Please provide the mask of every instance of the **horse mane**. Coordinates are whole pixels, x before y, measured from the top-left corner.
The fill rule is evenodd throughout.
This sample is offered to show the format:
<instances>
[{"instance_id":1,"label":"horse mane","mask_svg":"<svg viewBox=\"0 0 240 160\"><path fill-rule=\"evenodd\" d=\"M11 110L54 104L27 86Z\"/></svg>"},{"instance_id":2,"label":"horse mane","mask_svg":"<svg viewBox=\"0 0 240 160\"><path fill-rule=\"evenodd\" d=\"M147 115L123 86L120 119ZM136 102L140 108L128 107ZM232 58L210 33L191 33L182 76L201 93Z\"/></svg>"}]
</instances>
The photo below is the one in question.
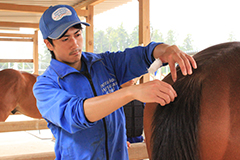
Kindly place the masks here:
<instances>
[{"instance_id":1,"label":"horse mane","mask_svg":"<svg viewBox=\"0 0 240 160\"><path fill-rule=\"evenodd\" d=\"M225 63L225 69L227 65L226 59L229 59L240 53L240 42L230 42L216 45L208 48L194 55L194 59L197 61L198 69L194 70L192 75L182 76L179 66L177 69L178 79L174 84L169 73L166 77L162 80L172 85L177 92L178 96L174 101L169 104L162 106L158 105L153 118L152 129L153 130L151 139L152 157L153 160L164 160L168 159L175 160L200 160L198 141L198 124L200 117L200 102L202 95L202 88L206 80L210 77L213 72L216 72L215 69L221 67L221 65Z\"/></svg>"}]
</instances>

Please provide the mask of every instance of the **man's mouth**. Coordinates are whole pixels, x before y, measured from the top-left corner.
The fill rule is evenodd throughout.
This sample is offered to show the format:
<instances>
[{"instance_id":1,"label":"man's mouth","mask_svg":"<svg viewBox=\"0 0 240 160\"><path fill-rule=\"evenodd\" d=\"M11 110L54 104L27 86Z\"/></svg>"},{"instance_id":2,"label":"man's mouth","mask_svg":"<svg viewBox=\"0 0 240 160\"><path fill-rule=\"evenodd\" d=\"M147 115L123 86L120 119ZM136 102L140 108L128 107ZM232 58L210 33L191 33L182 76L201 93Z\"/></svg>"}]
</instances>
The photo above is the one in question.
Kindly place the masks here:
<instances>
[{"instance_id":1,"label":"man's mouth","mask_svg":"<svg viewBox=\"0 0 240 160\"><path fill-rule=\"evenodd\" d=\"M81 52L81 49L77 48L79 49L76 49L70 52L69 55L75 55Z\"/></svg>"}]
</instances>

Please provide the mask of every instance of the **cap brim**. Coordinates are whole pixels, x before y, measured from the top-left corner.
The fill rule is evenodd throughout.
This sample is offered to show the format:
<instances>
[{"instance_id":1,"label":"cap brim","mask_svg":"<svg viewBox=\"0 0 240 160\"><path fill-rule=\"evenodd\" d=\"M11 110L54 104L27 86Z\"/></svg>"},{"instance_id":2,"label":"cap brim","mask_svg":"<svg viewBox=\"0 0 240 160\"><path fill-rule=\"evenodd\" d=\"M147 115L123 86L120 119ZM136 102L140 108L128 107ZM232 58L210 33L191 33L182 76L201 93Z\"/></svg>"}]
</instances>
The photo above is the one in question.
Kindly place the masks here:
<instances>
[{"instance_id":1,"label":"cap brim","mask_svg":"<svg viewBox=\"0 0 240 160\"><path fill-rule=\"evenodd\" d=\"M67 23L66 23L60 26L56 29L55 30L53 33L51 33L48 37L52 39L57 39L61 37L63 33L64 33L71 27L77 24L83 24L87 26L90 26L90 24L85 22L77 21L72 21Z\"/></svg>"}]
</instances>

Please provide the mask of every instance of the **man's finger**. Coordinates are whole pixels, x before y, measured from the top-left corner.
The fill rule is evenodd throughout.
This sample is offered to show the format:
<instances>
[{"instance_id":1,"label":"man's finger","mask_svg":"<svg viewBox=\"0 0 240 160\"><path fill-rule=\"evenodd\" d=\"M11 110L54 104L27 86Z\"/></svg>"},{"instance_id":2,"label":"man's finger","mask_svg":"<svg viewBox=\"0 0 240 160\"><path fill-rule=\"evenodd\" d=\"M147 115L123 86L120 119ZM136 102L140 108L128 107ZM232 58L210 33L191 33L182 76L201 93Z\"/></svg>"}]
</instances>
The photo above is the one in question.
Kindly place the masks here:
<instances>
[{"instance_id":1,"label":"man's finger","mask_svg":"<svg viewBox=\"0 0 240 160\"><path fill-rule=\"evenodd\" d=\"M174 62L170 63L169 62L170 73L171 71L172 80L175 82L177 80L177 76L175 64Z\"/></svg>"},{"instance_id":2,"label":"man's finger","mask_svg":"<svg viewBox=\"0 0 240 160\"><path fill-rule=\"evenodd\" d=\"M196 69L197 69L197 64L193 57L188 55L188 58L191 63L193 68Z\"/></svg>"},{"instance_id":3,"label":"man's finger","mask_svg":"<svg viewBox=\"0 0 240 160\"><path fill-rule=\"evenodd\" d=\"M188 55L182 54L182 58L184 62L184 64L186 68L187 72L187 74L191 75L192 73L192 67L190 63Z\"/></svg>"}]
</instances>

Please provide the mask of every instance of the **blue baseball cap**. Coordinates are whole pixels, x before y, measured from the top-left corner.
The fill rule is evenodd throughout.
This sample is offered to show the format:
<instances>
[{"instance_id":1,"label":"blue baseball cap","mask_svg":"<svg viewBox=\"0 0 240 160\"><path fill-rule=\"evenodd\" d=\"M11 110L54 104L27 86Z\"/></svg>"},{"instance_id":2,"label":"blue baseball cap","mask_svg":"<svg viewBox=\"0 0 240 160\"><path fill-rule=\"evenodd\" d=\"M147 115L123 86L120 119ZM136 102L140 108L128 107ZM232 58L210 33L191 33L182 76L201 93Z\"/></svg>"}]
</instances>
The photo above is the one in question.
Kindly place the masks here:
<instances>
[{"instance_id":1,"label":"blue baseball cap","mask_svg":"<svg viewBox=\"0 0 240 160\"><path fill-rule=\"evenodd\" d=\"M51 6L45 11L40 19L39 26L43 36L43 39L51 38L52 39L57 39L61 37L63 33L64 33L71 27L77 24L83 24L87 26L89 26L91 25L85 22L81 22L74 8L68 5L57 5L55 6Z\"/></svg>"}]
</instances>

